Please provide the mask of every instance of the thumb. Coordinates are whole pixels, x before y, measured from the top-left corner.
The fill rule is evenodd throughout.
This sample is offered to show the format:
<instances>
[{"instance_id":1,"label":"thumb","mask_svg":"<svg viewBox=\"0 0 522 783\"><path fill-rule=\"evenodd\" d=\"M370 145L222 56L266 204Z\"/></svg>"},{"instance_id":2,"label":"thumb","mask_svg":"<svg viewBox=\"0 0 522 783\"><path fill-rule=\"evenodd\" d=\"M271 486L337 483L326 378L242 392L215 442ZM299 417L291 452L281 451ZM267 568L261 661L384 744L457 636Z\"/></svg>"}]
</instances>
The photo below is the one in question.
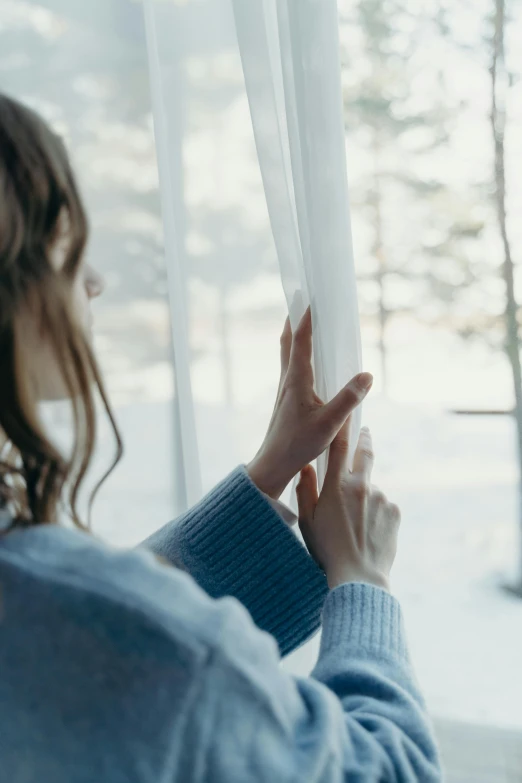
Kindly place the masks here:
<instances>
[{"instance_id":1,"label":"thumb","mask_svg":"<svg viewBox=\"0 0 522 783\"><path fill-rule=\"evenodd\" d=\"M301 472L301 477L296 489L299 517L299 528L307 544L307 528L313 523L316 506L318 501L317 478L315 470L311 465L307 465Z\"/></svg>"},{"instance_id":2,"label":"thumb","mask_svg":"<svg viewBox=\"0 0 522 783\"><path fill-rule=\"evenodd\" d=\"M373 376L369 373L364 372L356 376L328 403L321 409L321 416L328 424L328 428L332 438L346 421L348 417L353 411L364 399L372 387L373 381Z\"/></svg>"}]
</instances>

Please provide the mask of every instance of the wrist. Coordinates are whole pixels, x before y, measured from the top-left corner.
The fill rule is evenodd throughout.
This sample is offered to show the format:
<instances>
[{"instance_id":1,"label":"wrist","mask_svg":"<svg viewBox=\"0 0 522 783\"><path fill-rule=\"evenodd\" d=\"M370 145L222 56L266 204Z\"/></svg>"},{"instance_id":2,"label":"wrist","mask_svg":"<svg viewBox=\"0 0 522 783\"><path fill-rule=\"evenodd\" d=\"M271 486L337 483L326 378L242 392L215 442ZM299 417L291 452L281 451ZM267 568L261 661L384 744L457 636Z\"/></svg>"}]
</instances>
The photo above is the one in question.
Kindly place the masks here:
<instances>
[{"instance_id":1,"label":"wrist","mask_svg":"<svg viewBox=\"0 0 522 783\"><path fill-rule=\"evenodd\" d=\"M381 588L390 593L390 587L389 578L377 571L359 571L352 569L336 569L338 570L326 571L328 585L331 591L342 584L353 583L358 583L369 584Z\"/></svg>"},{"instance_id":2,"label":"wrist","mask_svg":"<svg viewBox=\"0 0 522 783\"><path fill-rule=\"evenodd\" d=\"M286 488L288 481L286 481L274 471L269 468L265 460L255 457L251 462L246 465L247 472L250 478L260 491L274 500L278 500Z\"/></svg>"}]
</instances>

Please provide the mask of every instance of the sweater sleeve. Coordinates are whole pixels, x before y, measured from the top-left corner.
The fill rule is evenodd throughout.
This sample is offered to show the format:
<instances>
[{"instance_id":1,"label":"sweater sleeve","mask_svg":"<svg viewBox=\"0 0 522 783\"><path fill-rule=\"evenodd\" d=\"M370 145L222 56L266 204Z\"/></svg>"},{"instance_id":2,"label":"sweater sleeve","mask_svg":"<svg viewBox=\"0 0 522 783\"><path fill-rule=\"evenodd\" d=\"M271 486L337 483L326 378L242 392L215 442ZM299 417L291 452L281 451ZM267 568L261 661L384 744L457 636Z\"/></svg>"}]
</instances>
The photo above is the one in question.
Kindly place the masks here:
<instances>
[{"instance_id":1,"label":"sweater sleeve","mask_svg":"<svg viewBox=\"0 0 522 783\"><path fill-rule=\"evenodd\" d=\"M205 767L209 774L201 780L222 783L243 780L321 783L434 783L442 780L438 752L431 725L409 661L399 605L394 598L381 589L366 584L352 583L339 586L327 596L323 614L323 634L318 660L310 678L294 678L279 667L277 654L269 639L250 625L238 607L229 607L218 648L206 676L203 701L200 705L212 729L207 732Z\"/></svg>"},{"instance_id":2,"label":"sweater sleeve","mask_svg":"<svg viewBox=\"0 0 522 783\"><path fill-rule=\"evenodd\" d=\"M159 530L144 542L144 546L173 564L186 570L211 597L233 596L247 608L257 626L275 637L282 655L287 654L305 642L318 630L327 587L325 575L312 559L300 541L254 484L243 466L237 469L188 512Z\"/></svg>"}]
</instances>

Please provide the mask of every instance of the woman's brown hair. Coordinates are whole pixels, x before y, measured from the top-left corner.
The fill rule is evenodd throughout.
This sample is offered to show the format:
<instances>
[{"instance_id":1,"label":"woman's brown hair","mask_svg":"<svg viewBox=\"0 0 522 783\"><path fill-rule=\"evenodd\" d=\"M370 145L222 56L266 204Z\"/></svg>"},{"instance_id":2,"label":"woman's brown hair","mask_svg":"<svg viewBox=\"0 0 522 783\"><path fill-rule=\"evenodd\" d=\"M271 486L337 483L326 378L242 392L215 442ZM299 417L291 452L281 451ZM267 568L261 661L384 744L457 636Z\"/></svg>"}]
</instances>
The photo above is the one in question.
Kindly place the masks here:
<instances>
[{"instance_id":1,"label":"woman's brown hair","mask_svg":"<svg viewBox=\"0 0 522 783\"><path fill-rule=\"evenodd\" d=\"M83 527L77 509L79 491L92 459L96 438L96 417L95 394L99 393L115 434L117 449L115 460L92 494L91 503L98 488L119 460L122 452L121 440L110 408L98 366L85 332L73 313L71 289L80 267L88 236L88 225L85 211L63 142L36 113L12 99L0 94L0 426L11 445L11 459L0 461L0 508L10 508L13 528L55 522L64 507L75 523ZM36 316L40 332L52 347L72 405L74 424L74 439L71 454L66 458L47 436L38 414L38 398L29 380L31 370L16 328L17 320L27 308ZM59 235L63 215L67 218L67 255L62 269L56 271L48 254Z\"/></svg>"}]
</instances>

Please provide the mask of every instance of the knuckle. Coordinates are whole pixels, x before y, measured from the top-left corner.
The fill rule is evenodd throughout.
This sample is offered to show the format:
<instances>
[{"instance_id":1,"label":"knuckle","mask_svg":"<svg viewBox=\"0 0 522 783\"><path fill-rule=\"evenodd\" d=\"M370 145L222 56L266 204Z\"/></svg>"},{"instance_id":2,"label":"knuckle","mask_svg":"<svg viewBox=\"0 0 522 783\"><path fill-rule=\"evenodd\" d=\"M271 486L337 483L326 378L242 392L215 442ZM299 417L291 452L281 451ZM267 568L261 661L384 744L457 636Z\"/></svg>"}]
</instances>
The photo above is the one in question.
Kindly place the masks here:
<instances>
[{"instance_id":1,"label":"knuckle","mask_svg":"<svg viewBox=\"0 0 522 783\"><path fill-rule=\"evenodd\" d=\"M381 490L377 489L374 492L373 497L374 501L378 506L382 506L386 504L387 503L387 499L385 495Z\"/></svg>"},{"instance_id":2,"label":"knuckle","mask_svg":"<svg viewBox=\"0 0 522 783\"><path fill-rule=\"evenodd\" d=\"M335 488L339 490L341 495L345 495L353 491L353 482L351 477L343 474L338 478L338 482Z\"/></svg>"},{"instance_id":3,"label":"knuckle","mask_svg":"<svg viewBox=\"0 0 522 783\"><path fill-rule=\"evenodd\" d=\"M344 454L348 452L349 446L349 441L347 436L343 435L338 435L332 443L330 448L334 450L337 454Z\"/></svg>"},{"instance_id":4,"label":"knuckle","mask_svg":"<svg viewBox=\"0 0 522 783\"><path fill-rule=\"evenodd\" d=\"M366 482L362 481L356 481L352 486L352 490L354 495L356 499L362 502L368 498L370 494L370 487Z\"/></svg>"},{"instance_id":5,"label":"knuckle","mask_svg":"<svg viewBox=\"0 0 522 783\"><path fill-rule=\"evenodd\" d=\"M361 453L364 458L369 461L374 461L375 457L374 451L373 448L369 445L364 445L361 449Z\"/></svg>"}]
</instances>

